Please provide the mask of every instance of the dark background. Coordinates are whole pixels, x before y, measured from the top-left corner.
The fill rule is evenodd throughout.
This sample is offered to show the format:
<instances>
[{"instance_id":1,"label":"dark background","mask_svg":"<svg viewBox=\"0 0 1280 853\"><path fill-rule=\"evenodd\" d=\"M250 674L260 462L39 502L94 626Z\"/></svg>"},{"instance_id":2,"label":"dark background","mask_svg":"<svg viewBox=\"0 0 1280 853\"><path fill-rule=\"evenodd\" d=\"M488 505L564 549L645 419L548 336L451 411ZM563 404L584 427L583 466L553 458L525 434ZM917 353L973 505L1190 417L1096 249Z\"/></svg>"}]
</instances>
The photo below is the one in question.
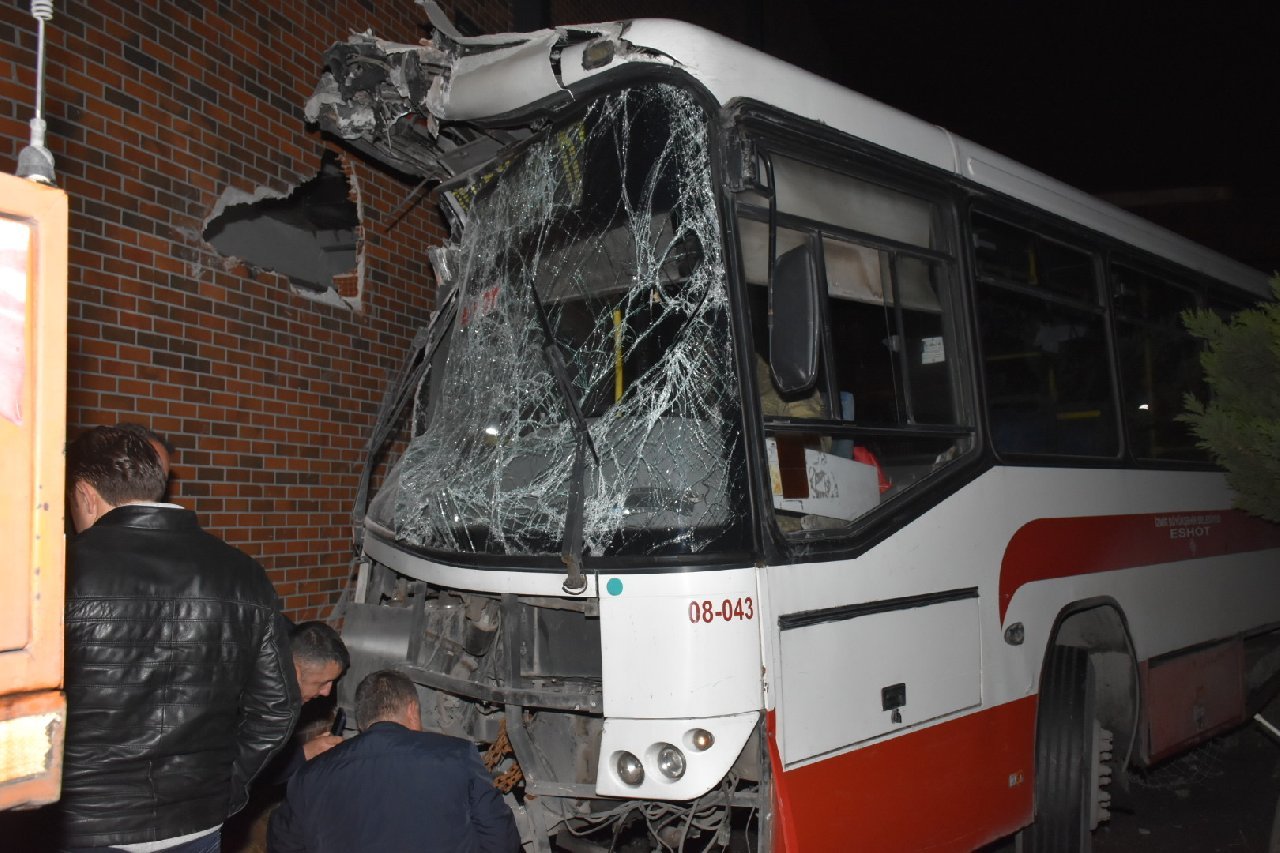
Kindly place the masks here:
<instances>
[{"instance_id":1,"label":"dark background","mask_svg":"<svg viewBox=\"0 0 1280 853\"><path fill-rule=\"evenodd\" d=\"M947 129L1271 273L1280 267L1280 30L1273 4L1114 2L922 2L918 0L831 3L814 0L748 0L732 4L662 0L606 4L611 17L664 16L691 21L746 43Z\"/></svg>"}]
</instances>

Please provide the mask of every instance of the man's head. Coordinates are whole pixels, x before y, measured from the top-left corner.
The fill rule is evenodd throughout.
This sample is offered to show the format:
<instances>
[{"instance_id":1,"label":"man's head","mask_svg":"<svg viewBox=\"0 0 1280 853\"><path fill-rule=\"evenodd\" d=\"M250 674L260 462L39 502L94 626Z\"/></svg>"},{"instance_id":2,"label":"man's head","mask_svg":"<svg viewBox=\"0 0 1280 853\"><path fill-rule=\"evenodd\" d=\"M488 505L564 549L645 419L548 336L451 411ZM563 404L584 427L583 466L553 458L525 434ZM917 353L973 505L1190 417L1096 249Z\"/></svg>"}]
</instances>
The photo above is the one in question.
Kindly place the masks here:
<instances>
[{"instance_id":1,"label":"man's head","mask_svg":"<svg viewBox=\"0 0 1280 853\"><path fill-rule=\"evenodd\" d=\"M148 441L155 451L166 476L170 474L171 458L175 450L172 444L162 436L141 424L130 422L117 423L115 428L129 432L139 436Z\"/></svg>"},{"instance_id":2,"label":"man's head","mask_svg":"<svg viewBox=\"0 0 1280 853\"><path fill-rule=\"evenodd\" d=\"M343 674L350 664L349 653L337 632L324 622L311 621L298 624L291 633L291 648L302 701L329 695L336 680Z\"/></svg>"},{"instance_id":3,"label":"man's head","mask_svg":"<svg viewBox=\"0 0 1280 853\"><path fill-rule=\"evenodd\" d=\"M113 427L96 427L81 434L68 446L66 459L69 500L73 523L77 533L93 525L98 518L113 508L132 503L160 501L164 493L167 476L153 447L146 439L128 431Z\"/></svg>"},{"instance_id":4,"label":"man's head","mask_svg":"<svg viewBox=\"0 0 1280 853\"><path fill-rule=\"evenodd\" d=\"M366 676L357 687L355 697L355 712L357 726L362 732L375 723L386 721L395 722L415 731L422 731L420 704L416 688L412 681L402 673L392 670L381 670Z\"/></svg>"}]
</instances>

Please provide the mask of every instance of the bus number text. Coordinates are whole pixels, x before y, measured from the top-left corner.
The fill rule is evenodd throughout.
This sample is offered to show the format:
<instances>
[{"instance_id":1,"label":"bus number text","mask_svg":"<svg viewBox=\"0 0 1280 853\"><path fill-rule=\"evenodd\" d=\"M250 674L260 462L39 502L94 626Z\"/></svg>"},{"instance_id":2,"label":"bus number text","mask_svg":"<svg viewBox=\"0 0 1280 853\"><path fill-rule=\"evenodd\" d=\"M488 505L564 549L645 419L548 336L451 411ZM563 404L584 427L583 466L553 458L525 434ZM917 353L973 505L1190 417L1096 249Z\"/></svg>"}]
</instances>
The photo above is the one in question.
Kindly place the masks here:
<instances>
[{"instance_id":1,"label":"bus number text","mask_svg":"<svg viewBox=\"0 0 1280 853\"><path fill-rule=\"evenodd\" d=\"M724 599L717 603L711 600L694 600L689 603L688 612L690 622L695 624L704 623L712 623L718 619L725 622L730 622L736 620L752 620L754 616L754 604L751 596L733 599Z\"/></svg>"}]
</instances>

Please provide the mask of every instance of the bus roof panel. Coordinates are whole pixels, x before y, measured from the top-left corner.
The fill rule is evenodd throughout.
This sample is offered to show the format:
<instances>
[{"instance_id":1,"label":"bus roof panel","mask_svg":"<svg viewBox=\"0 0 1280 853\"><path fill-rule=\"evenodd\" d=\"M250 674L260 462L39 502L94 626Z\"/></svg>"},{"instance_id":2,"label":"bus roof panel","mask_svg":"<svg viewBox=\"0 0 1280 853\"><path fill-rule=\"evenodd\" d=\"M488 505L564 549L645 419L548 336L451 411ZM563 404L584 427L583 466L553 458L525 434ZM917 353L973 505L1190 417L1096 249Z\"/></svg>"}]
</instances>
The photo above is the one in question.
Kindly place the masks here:
<instances>
[{"instance_id":1,"label":"bus roof panel","mask_svg":"<svg viewBox=\"0 0 1280 853\"><path fill-rule=\"evenodd\" d=\"M955 171L957 161L949 132L800 68L692 24L672 20L642 19L630 22L624 37L632 46L648 48L669 55L675 63L704 85L722 105L740 99L751 99L783 109L941 169Z\"/></svg>"},{"instance_id":2,"label":"bus roof panel","mask_svg":"<svg viewBox=\"0 0 1280 853\"><path fill-rule=\"evenodd\" d=\"M631 44L660 50L705 86L721 104L744 98L766 103L964 178L1214 277L1266 292L1265 275L977 144L799 68L691 24L667 20L635 20L624 35Z\"/></svg>"},{"instance_id":3,"label":"bus roof panel","mask_svg":"<svg viewBox=\"0 0 1280 853\"><path fill-rule=\"evenodd\" d=\"M526 135L530 126L596 83L614 77L620 69L648 64L681 69L705 88L722 106L745 99L767 104L1019 200L1201 272L1266 294L1267 276L949 132L778 59L692 24L666 19L642 19L473 38L459 35L430 3L423 3L436 26L435 39L427 45L400 45L359 34L331 49L325 58L330 69L307 105L306 117L390 166L419 176L446 180ZM379 78L369 75L374 66L388 69Z\"/></svg>"}]
</instances>

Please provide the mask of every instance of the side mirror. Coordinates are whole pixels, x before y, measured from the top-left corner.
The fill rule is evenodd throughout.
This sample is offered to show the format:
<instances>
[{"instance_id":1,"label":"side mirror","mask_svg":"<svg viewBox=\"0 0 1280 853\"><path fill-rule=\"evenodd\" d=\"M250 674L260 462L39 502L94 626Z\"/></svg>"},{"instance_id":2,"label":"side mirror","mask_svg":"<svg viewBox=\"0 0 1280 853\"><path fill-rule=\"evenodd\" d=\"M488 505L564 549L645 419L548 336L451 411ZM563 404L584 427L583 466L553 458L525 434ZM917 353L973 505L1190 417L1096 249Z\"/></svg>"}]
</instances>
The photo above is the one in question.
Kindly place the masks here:
<instances>
[{"instance_id":1,"label":"side mirror","mask_svg":"<svg viewBox=\"0 0 1280 853\"><path fill-rule=\"evenodd\" d=\"M789 250L778 258L775 264L770 290L769 358L774 384L784 396L811 390L816 383L818 368L819 324L819 304L818 281L813 253L807 244Z\"/></svg>"}]
</instances>

